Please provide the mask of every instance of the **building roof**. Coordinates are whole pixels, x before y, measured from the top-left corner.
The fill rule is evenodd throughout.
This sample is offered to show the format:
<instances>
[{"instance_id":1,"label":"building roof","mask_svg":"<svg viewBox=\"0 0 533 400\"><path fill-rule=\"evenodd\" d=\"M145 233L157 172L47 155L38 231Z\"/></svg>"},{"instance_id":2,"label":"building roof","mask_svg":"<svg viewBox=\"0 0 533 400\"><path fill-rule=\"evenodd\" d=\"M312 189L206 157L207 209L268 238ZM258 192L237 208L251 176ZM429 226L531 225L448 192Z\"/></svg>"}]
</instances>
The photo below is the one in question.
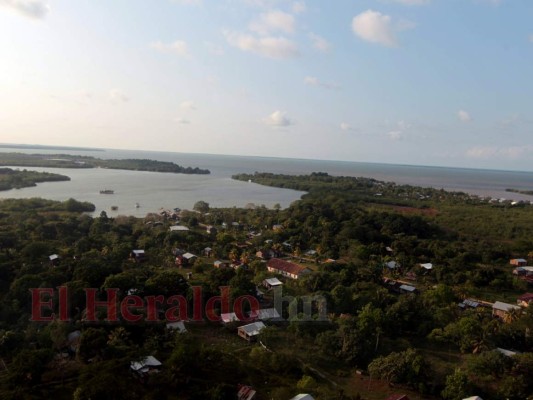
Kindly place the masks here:
<instances>
[{"instance_id":1,"label":"building roof","mask_svg":"<svg viewBox=\"0 0 533 400\"><path fill-rule=\"evenodd\" d=\"M181 333L183 333L187 332L187 330L185 326L183 321L179 321L175 322L169 323L166 324L166 328L170 330L177 330Z\"/></svg>"},{"instance_id":2,"label":"building roof","mask_svg":"<svg viewBox=\"0 0 533 400\"><path fill-rule=\"evenodd\" d=\"M264 280L268 285L273 286L279 286L284 284L277 278L268 278Z\"/></svg>"},{"instance_id":3,"label":"building roof","mask_svg":"<svg viewBox=\"0 0 533 400\"><path fill-rule=\"evenodd\" d=\"M477 308L479 306L479 302L477 302L473 300L469 299L465 299L464 301L463 299L463 304L469 306L473 308Z\"/></svg>"},{"instance_id":4,"label":"building roof","mask_svg":"<svg viewBox=\"0 0 533 400\"><path fill-rule=\"evenodd\" d=\"M421 267L427 270L431 270L433 268L433 264L431 263L424 263L420 264Z\"/></svg>"},{"instance_id":5,"label":"building roof","mask_svg":"<svg viewBox=\"0 0 533 400\"><path fill-rule=\"evenodd\" d=\"M492 305L493 310L498 310L508 312L512 310L516 310L516 309L520 310L521 309L519 306L502 302L498 301L497 301Z\"/></svg>"},{"instance_id":6,"label":"building roof","mask_svg":"<svg viewBox=\"0 0 533 400\"><path fill-rule=\"evenodd\" d=\"M240 386L240 387L237 394L237 399L240 400L251 400L255 398L256 392L252 387L243 385L244 386Z\"/></svg>"},{"instance_id":7,"label":"building roof","mask_svg":"<svg viewBox=\"0 0 533 400\"><path fill-rule=\"evenodd\" d=\"M138 362L136 361L132 361L131 364L131 369L135 371L146 372L151 368L149 367L159 367L162 365L161 362L151 355Z\"/></svg>"},{"instance_id":8,"label":"building roof","mask_svg":"<svg viewBox=\"0 0 533 400\"><path fill-rule=\"evenodd\" d=\"M481 397L477 396L473 396L469 397L462 400L484 400Z\"/></svg>"},{"instance_id":9,"label":"building roof","mask_svg":"<svg viewBox=\"0 0 533 400\"><path fill-rule=\"evenodd\" d=\"M265 320L276 319L280 318L280 314L278 312L275 308L269 308L265 309L260 309L255 311L251 311L249 314L250 318L255 318L261 320Z\"/></svg>"},{"instance_id":10,"label":"building roof","mask_svg":"<svg viewBox=\"0 0 533 400\"><path fill-rule=\"evenodd\" d=\"M267 267L294 275L298 275L307 270L307 268L297 264L284 260L276 258L273 258L267 262Z\"/></svg>"},{"instance_id":11,"label":"building roof","mask_svg":"<svg viewBox=\"0 0 533 400\"><path fill-rule=\"evenodd\" d=\"M59 259L59 255L55 254L53 254L49 256L49 260L52 261Z\"/></svg>"},{"instance_id":12,"label":"building roof","mask_svg":"<svg viewBox=\"0 0 533 400\"><path fill-rule=\"evenodd\" d=\"M145 253L145 251L141 249L137 249L139 250L134 250L132 251L134 255L135 253L136 257L138 255L144 255Z\"/></svg>"},{"instance_id":13,"label":"building roof","mask_svg":"<svg viewBox=\"0 0 533 400\"><path fill-rule=\"evenodd\" d=\"M236 322L240 321L239 319L234 312L230 312L232 313L225 313L221 314L221 321L224 323Z\"/></svg>"},{"instance_id":14,"label":"building roof","mask_svg":"<svg viewBox=\"0 0 533 400\"><path fill-rule=\"evenodd\" d=\"M527 263L527 260L522 258L515 258L517 259L512 259L511 261L523 263Z\"/></svg>"},{"instance_id":15,"label":"building roof","mask_svg":"<svg viewBox=\"0 0 533 400\"><path fill-rule=\"evenodd\" d=\"M517 352L501 348L496 348L497 351L504 355L508 357L512 357L519 353L517 353Z\"/></svg>"},{"instance_id":16,"label":"building roof","mask_svg":"<svg viewBox=\"0 0 533 400\"><path fill-rule=\"evenodd\" d=\"M190 229L188 227L179 225L175 225L170 227L169 230L173 232L174 231L189 231Z\"/></svg>"},{"instance_id":17,"label":"building roof","mask_svg":"<svg viewBox=\"0 0 533 400\"><path fill-rule=\"evenodd\" d=\"M528 302L533 301L533 293L526 293L518 297L518 300L521 301Z\"/></svg>"},{"instance_id":18,"label":"building roof","mask_svg":"<svg viewBox=\"0 0 533 400\"><path fill-rule=\"evenodd\" d=\"M265 328L266 327L263 322L259 321L260 322L255 322L250 324L239 327L238 329L244 331L247 335L248 336L255 336L259 334L261 330Z\"/></svg>"},{"instance_id":19,"label":"building roof","mask_svg":"<svg viewBox=\"0 0 533 400\"><path fill-rule=\"evenodd\" d=\"M416 291L416 287L409 285L402 284L399 288L400 290L404 290L409 292L413 292Z\"/></svg>"},{"instance_id":20,"label":"building roof","mask_svg":"<svg viewBox=\"0 0 533 400\"><path fill-rule=\"evenodd\" d=\"M298 394L298 395L294 397L291 399L289 400L315 400L311 395L307 394Z\"/></svg>"},{"instance_id":21,"label":"building roof","mask_svg":"<svg viewBox=\"0 0 533 400\"><path fill-rule=\"evenodd\" d=\"M390 261L386 263L386 266L390 269L395 269L400 267L400 264L395 261Z\"/></svg>"},{"instance_id":22,"label":"building roof","mask_svg":"<svg viewBox=\"0 0 533 400\"><path fill-rule=\"evenodd\" d=\"M196 258L197 256L191 253L188 252L184 254L183 253L182 257L188 260L193 259L191 258Z\"/></svg>"}]
</instances>

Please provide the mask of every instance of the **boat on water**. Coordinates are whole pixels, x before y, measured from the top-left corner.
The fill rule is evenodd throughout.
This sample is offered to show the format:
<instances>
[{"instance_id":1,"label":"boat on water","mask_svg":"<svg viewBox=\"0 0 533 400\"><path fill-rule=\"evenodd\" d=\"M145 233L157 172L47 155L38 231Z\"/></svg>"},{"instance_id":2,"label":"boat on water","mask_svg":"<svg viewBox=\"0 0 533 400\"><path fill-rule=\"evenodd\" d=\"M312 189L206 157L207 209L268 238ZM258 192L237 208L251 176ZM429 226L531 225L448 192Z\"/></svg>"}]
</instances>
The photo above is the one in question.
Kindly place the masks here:
<instances>
[{"instance_id":1,"label":"boat on water","mask_svg":"<svg viewBox=\"0 0 533 400\"><path fill-rule=\"evenodd\" d=\"M135 203L135 207L138 208L140 208L140 204L139 203Z\"/></svg>"},{"instance_id":2,"label":"boat on water","mask_svg":"<svg viewBox=\"0 0 533 400\"><path fill-rule=\"evenodd\" d=\"M114 190L104 189L106 190L100 190L100 194L114 194Z\"/></svg>"},{"instance_id":3,"label":"boat on water","mask_svg":"<svg viewBox=\"0 0 533 400\"><path fill-rule=\"evenodd\" d=\"M118 206L111 206L111 210L116 211L118 210Z\"/></svg>"}]
</instances>

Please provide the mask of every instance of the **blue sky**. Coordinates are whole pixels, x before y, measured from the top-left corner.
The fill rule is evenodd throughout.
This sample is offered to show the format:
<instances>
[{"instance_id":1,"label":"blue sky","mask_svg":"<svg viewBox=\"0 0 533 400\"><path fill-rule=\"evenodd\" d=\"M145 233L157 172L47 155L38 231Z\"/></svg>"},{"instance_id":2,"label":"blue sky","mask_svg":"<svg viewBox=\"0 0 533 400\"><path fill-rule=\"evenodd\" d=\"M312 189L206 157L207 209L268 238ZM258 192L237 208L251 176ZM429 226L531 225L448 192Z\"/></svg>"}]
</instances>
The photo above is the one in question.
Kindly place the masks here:
<instances>
[{"instance_id":1,"label":"blue sky","mask_svg":"<svg viewBox=\"0 0 533 400\"><path fill-rule=\"evenodd\" d=\"M303 0L0 0L0 142L67 145L205 153L248 155L533 170L533 3L529 0Z\"/></svg>"}]
</instances>

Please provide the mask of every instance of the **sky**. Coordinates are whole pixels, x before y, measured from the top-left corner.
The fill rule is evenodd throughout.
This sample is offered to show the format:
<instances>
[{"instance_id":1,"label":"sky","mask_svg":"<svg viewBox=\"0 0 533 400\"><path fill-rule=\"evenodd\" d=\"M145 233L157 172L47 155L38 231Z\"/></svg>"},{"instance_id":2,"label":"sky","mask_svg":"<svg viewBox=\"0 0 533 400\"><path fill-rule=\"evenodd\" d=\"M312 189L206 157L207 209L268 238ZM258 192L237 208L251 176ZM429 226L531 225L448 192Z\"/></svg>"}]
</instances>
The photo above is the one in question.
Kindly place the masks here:
<instances>
[{"instance_id":1,"label":"sky","mask_svg":"<svg viewBox=\"0 0 533 400\"><path fill-rule=\"evenodd\" d=\"M0 142L220 154L228 154L521 170L533 171L533 0L79 0L0 0Z\"/></svg>"}]
</instances>

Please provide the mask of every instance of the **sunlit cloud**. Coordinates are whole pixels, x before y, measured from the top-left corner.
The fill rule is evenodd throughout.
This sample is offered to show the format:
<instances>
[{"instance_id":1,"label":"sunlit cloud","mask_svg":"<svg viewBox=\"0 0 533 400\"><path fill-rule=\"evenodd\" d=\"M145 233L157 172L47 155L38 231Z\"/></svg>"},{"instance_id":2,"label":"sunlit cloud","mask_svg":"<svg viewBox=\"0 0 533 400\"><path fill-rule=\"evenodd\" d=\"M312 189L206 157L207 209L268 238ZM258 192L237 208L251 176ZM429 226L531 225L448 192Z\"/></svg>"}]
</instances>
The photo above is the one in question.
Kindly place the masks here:
<instances>
[{"instance_id":1,"label":"sunlit cloud","mask_svg":"<svg viewBox=\"0 0 533 400\"><path fill-rule=\"evenodd\" d=\"M471 117L469 113L468 112L464 110L459 110L457 114L460 121L464 122L468 122L471 121Z\"/></svg>"},{"instance_id":2,"label":"sunlit cloud","mask_svg":"<svg viewBox=\"0 0 533 400\"><path fill-rule=\"evenodd\" d=\"M352 21L352 29L354 33L362 39L369 42L376 43L389 47L393 47L397 45L397 39L396 39L391 17L372 10L368 10L354 17Z\"/></svg>"},{"instance_id":3,"label":"sunlit cloud","mask_svg":"<svg viewBox=\"0 0 533 400\"><path fill-rule=\"evenodd\" d=\"M49 5L45 1L39 0L0 0L0 7L4 7L13 11L23 16L34 19L42 19L46 17L50 10Z\"/></svg>"},{"instance_id":4,"label":"sunlit cloud","mask_svg":"<svg viewBox=\"0 0 533 400\"><path fill-rule=\"evenodd\" d=\"M292 11L297 14L304 13L307 9L306 5L304 1L297 1L293 3L292 7Z\"/></svg>"},{"instance_id":5,"label":"sunlit cloud","mask_svg":"<svg viewBox=\"0 0 533 400\"><path fill-rule=\"evenodd\" d=\"M293 125L293 121L288 117L286 113L278 110L276 111L275 111L267 117L263 119L263 122L268 125L275 127L286 127L292 125Z\"/></svg>"},{"instance_id":6,"label":"sunlit cloud","mask_svg":"<svg viewBox=\"0 0 533 400\"><path fill-rule=\"evenodd\" d=\"M313 43L313 47L322 52L327 52L330 50L331 46L329 42L327 40L320 36L316 34L310 32L309 37Z\"/></svg>"},{"instance_id":7,"label":"sunlit cloud","mask_svg":"<svg viewBox=\"0 0 533 400\"><path fill-rule=\"evenodd\" d=\"M294 33L295 27L295 21L292 15L279 10L274 10L261 14L259 18L249 23L249 29L254 32L256 32L261 35L267 35L274 32Z\"/></svg>"},{"instance_id":8,"label":"sunlit cloud","mask_svg":"<svg viewBox=\"0 0 533 400\"><path fill-rule=\"evenodd\" d=\"M250 52L266 57L278 59L284 59L296 57L300 54L296 44L292 41L283 37L275 37L271 36L261 37L256 37L252 35L225 31L224 35L229 44L243 51Z\"/></svg>"},{"instance_id":9,"label":"sunlit cloud","mask_svg":"<svg viewBox=\"0 0 533 400\"><path fill-rule=\"evenodd\" d=\"M187 43L182 40L177 40L171 43L163 43L159 41L152 43L151 47L161 52L171 54L175 54L179 56L186 57L189 55Z\"/></svg>"}]
</instances>

